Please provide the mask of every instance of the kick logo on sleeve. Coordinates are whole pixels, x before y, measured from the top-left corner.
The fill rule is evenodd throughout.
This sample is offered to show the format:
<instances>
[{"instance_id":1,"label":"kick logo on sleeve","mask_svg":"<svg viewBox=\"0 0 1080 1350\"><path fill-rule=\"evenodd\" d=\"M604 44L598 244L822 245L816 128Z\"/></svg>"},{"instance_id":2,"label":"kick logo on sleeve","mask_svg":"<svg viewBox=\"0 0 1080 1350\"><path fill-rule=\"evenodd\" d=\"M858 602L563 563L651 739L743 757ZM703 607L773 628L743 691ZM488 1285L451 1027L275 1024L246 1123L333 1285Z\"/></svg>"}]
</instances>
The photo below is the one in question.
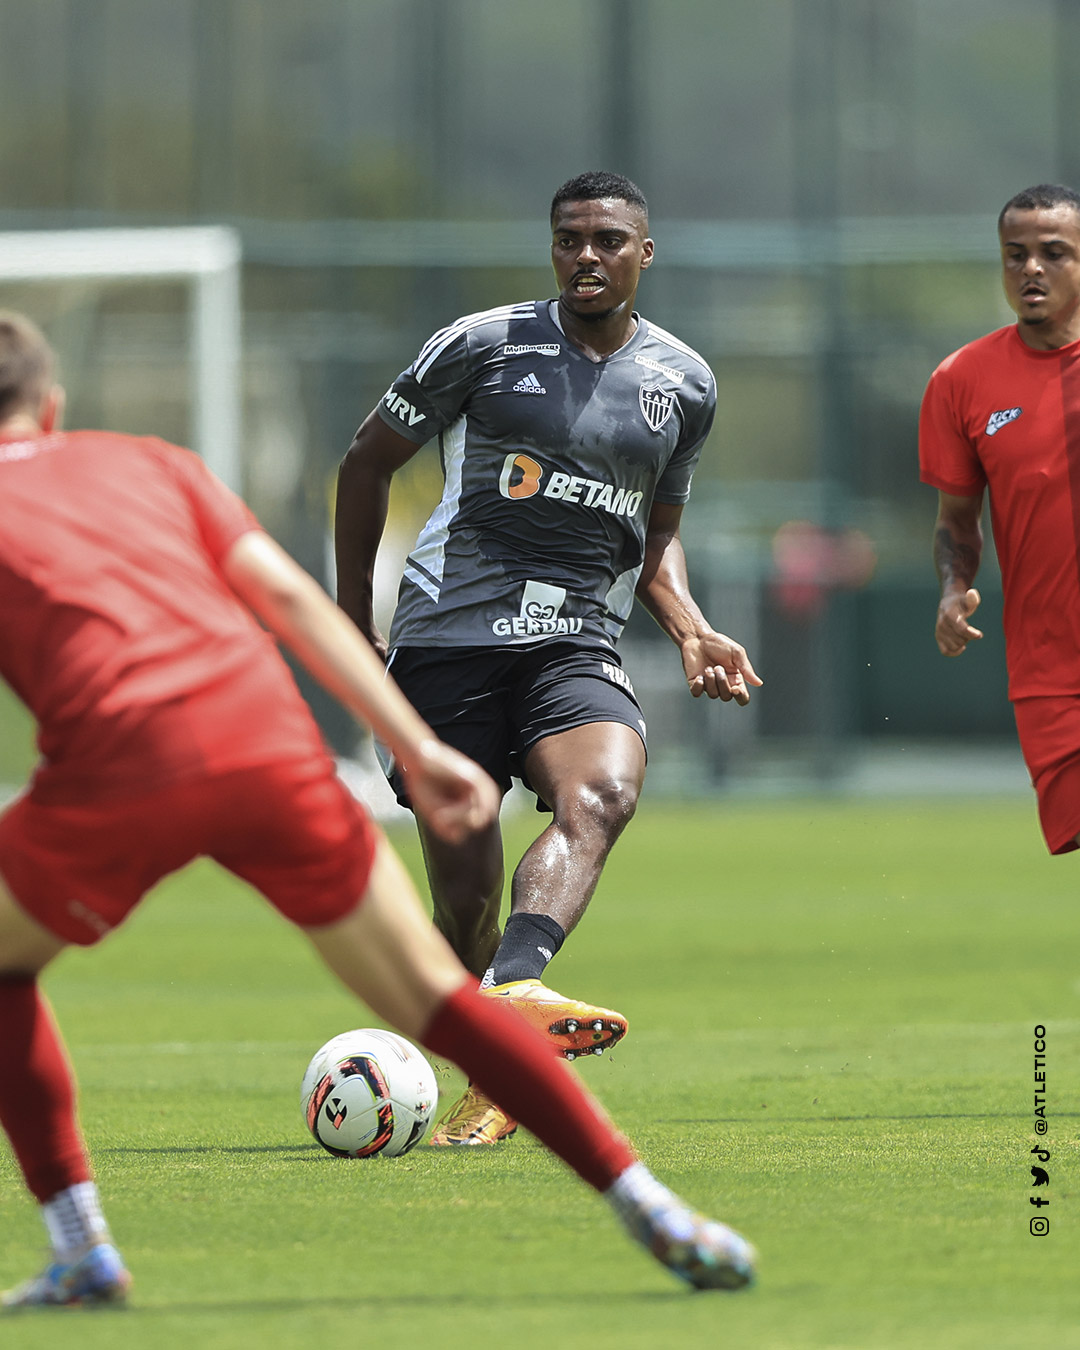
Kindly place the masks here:
<instances>
[{"instance_id":1,"label":"kick logo on sleeve","mask_svg":"<svg viewBox=\"0 0 1080 1350\"><path fill-rule=\"evenodd\" d=\"M1001 428L1020 417L1023 411L1022 407L1014 407L1009 409L994 411L989 418L985 430L987 436L994 436Z\"/></svg>"}]
</instances>

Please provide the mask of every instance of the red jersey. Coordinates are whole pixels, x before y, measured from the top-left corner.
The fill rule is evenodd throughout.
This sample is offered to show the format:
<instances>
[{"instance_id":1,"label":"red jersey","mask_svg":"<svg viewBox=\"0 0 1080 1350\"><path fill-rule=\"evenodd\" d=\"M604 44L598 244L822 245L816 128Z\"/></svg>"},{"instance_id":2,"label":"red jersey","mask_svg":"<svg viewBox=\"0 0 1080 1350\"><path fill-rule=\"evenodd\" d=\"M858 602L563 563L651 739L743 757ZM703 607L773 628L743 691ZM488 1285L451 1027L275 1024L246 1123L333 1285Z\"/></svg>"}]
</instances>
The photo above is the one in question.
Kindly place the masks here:
<instances>
[{"instance_id":1,"label":"red jersey","mask_svg":"<svg viewBox=\"0 0 1080 1350\"><path fill-rule=\"evenodd\" d=\"M86 431L0 440L0 673L37 718L42 761L33 791L58 802L138 791L141 786L283 760L321 748L318 731L272 639L225 583L218 565L236 539L259 525L247 507L209 472L197 455L155 439Z\"/></svg>"},{"instance_id":2,"label":"red jersey","mask_svg":"<svg viewBox=\"0 0 1080 1350\"><path fill-rule=\"evenodd\" d=\"M1015 324L967 344L942 362L932 375L922 403L919 444L921 480L953 496L975 496L988 487L994 540L1003 574L1004 623L1010 698L1080 694L1080 341L1054 351L1039 351L1025 345Z\"/></svg>"}]
</instances>

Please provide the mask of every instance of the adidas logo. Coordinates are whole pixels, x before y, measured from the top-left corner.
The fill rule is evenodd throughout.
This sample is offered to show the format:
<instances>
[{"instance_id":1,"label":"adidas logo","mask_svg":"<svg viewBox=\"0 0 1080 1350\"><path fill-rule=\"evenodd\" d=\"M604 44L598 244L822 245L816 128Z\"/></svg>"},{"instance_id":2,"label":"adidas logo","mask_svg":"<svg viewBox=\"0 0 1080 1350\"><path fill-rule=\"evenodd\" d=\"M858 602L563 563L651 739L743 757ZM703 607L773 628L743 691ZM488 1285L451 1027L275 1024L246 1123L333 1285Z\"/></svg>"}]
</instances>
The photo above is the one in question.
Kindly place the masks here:
<instances>
[{"instance_id":1,"label":"adidas logo","mask_svg":"<svg viewBox=\"0 0 1080 1350\"><path fill-rule=\"evenodd\" d=\"M989 418L985 430L986 436L993 436L1003 427L1018 418L1022 413L1022 407L1016 407L1005 410L994 411Z\"/></svg>"},{"instance_id":2,"label":"adidas logo","mask_svg":"<svg viewBox=\"0 0 1080 1350\"><path fill-rule=\"evenodd\" d=\"M546 388L542 386L534 373L530 372L513 386L513 391L517 392L533 394L547 394Z\"/></svg>"}]
</instances>

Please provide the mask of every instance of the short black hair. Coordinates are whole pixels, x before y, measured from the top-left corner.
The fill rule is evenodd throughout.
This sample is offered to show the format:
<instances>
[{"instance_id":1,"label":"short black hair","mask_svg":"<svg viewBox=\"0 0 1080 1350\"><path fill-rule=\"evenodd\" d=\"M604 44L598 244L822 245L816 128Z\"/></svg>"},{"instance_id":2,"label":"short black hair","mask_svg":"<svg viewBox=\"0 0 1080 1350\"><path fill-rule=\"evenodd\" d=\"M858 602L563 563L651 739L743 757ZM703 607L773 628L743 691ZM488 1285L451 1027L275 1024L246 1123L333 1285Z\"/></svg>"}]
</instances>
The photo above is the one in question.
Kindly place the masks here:
<instances>
[{"instance_id":1,"label":"short black hair","mask_svg":"<svg viewBox=\"0 0 1080 1350\"><path fill-rule=\"evenodd\" d=\"M0 420L18 412L34 409L48 391L52 381L54 358L50 347L41 331L24 315L11 311L0 311Z\"/></svg>"},{"instance_id":2,"label":"short black hair","mask_svg":"<svg viewBox=\"0 0 1080 1350\"><path fill-rule=\"evenodd\" d=\"M647 219L648 207L645 196L637 185L622 175L601 171L591 171L580 174L564 183L556 192L551 203L550 221L553 226L558 208L565 202L608 200L622 200L640 209Z\"/></svg>"},{"instance_id":3,"label":"short black hair","mask_svg":"<svg viewBox=\"0 0 1080 1350\"><path fill-rule=\"evenodd\" d=\"M1080 217L1080 192L1061 184L1041 184L1023 190L1012 197L1001 210L998 219L998 230L1002 227L1005 215L1011 210L1026 211L1048 209L1064 205L1071 207Z\"/></svg>"}]
</instances>

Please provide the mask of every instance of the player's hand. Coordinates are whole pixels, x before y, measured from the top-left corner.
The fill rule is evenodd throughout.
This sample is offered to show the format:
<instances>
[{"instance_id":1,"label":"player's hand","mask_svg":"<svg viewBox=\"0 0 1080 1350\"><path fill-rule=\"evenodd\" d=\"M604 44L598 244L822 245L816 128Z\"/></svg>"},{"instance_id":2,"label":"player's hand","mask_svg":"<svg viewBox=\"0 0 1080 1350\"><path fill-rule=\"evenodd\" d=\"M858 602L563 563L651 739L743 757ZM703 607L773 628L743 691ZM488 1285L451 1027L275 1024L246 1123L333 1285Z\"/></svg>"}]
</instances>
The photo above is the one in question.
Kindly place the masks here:
<instances>
[{"instance_id":1,"label":"player's hand","mask_svg":"<svg viewBox=\"0 0 1080 1350\"><path fill-rule=\"evenodd\" d=\"M746 705L750 699L750 687L760 687L764 682L756 673L743 647L726 636L711 630L687 641L681 647L684 670L691 695L696 698L704 694L711 698Z\"/></svg>"},{"instance_id":2,"label":"player's hand","mask_svg":"<svg viewBox=\"0 0 1080 1350\"><path fill-rule=\"evenodd\" d=\"M407 764L402 760L401 770L413 806L429 828L446 843L457 844L492 825L497 817L502 796L493 779L472 760L434 737L422 741L413 758Z\"/></svg>"},{"instance_id":3,"label":"player's hand","mask_svg":"<svg viewBox=\"0 0 1080 1350\"><path fill-rule=\"evenodd\" d=\"M939 649L945 657L956 657L964 652L969 641L983 638L983 632L967 622L982 600L977 589L972 588L962 593L957 592L944 596L939 604L935 629L935 635Z\"/></svg>"},{"instance_id":4,"label":"player's hand","mask_svg":"<svg viewBox=\"0 0 1080 1350\"><path fill-rule=\"evenodd\" d=\"M361 630L370 645L385 666L388 656L388 644L386 639L376 626L372 625Z\"/></svg>"}]
</instances>

